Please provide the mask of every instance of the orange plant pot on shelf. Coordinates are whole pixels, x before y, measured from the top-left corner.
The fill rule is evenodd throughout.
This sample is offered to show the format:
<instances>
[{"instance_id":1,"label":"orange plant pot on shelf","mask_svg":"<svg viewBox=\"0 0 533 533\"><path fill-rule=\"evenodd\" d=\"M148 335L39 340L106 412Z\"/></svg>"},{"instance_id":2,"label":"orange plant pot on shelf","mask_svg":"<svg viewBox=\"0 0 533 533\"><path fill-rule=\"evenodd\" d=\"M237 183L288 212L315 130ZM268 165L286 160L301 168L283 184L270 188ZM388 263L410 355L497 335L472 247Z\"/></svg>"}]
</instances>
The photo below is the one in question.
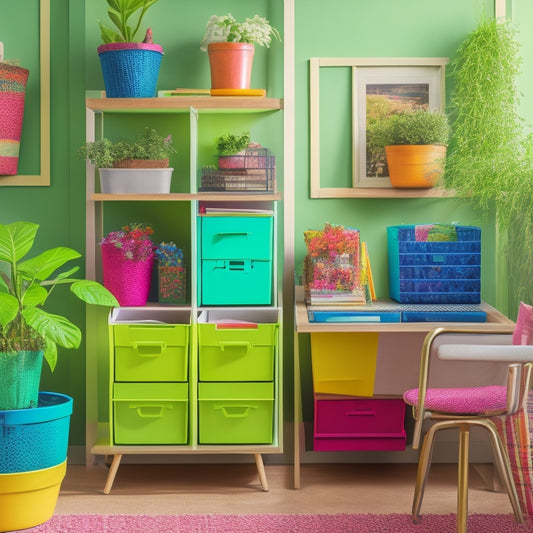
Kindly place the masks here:
<instances>
[{"instance_id":1,"label":"orange plant pot on shelf","mask_svg":"<svg viewBox=\"0 0 533 533\"><path fill-rule=\"evenodd\" d=\"M400 188L430 188L435 186L439 181L443 175L446 152L446 146L440 145L391 145L385 147L390 180L393 187Z\"/></svg>"},{"instance_id":2,"label":"orange plant pot on shelf","mask_svg":"<svg viewBox=\"0 0 533 533\"><path fill-rule=\"evenodd\" d=\"M250 89L252 67L255 50L254 44L246 43L220 42L218 43L210 43L208 46L208 54L210 66L211 78L211 89Z\"/></svg>"}]
</instances>

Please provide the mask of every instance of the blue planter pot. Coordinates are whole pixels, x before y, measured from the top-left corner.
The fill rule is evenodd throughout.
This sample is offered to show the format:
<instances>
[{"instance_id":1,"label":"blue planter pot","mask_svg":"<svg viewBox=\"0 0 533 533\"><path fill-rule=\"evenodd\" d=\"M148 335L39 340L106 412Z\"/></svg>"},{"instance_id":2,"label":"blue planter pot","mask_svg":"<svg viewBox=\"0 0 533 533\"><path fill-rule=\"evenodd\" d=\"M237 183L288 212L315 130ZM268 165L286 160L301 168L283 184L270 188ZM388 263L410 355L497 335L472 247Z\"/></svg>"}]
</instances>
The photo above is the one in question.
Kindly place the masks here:
<instances>
[{"instance_id":1,"label":"blue planter pot","mask_svg":"<svg viewBox=\"0 0 533 533\"><path fill-rule=\"evenodd\" d=\"M38 406L34 408L0 411L0 473L13 473L39 470L55 466L65 461L67 457L67 453L70 419L73 407L73 398L62 394L47 392L40 392Z\"/></svg>"},{"instance_id":2,"label":"blue planter pot","mask_svg":"<svg viewBox=\"0 0 533 533\"><path fill-rule=\"evenodd\" d=\"M163 51L161 45L145 43L108 43L98 47L98 52L103 75L107 98L156 97L157 83Z\"/></svg>"}]
</instances>

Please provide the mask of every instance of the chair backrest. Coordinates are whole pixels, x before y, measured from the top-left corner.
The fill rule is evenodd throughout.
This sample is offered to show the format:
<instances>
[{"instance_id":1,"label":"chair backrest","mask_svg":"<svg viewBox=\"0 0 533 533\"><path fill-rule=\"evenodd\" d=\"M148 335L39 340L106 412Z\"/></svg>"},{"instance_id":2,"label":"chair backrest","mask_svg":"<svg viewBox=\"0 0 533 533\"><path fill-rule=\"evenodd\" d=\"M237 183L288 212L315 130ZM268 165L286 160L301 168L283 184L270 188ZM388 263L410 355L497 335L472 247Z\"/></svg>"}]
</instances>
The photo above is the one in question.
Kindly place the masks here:
<instances>
[{"instance_id":1,"label":"chair backrest","mask_svg":"<svg viewBox=\"0 0 533 533\"><path fill-rule=\"evenodd\" d=\"M423 345L420 364L418 404L413 410L415 423L412 448L417 449L420 443L423 422L429 415L425 408L425 399L429 380L431 361L437 357L449 361L460 361L505 363L507 378L507 406L506 415L516 412L525 401L528 393L533 357L533 346L512 346L512 334L507 329L484 331L474 328L461 329L437 328L426 335ZM499 382L503 384L505 377L501 377ZM464 386L462 383L454 386Z\"/></svg>"}]
</instances>

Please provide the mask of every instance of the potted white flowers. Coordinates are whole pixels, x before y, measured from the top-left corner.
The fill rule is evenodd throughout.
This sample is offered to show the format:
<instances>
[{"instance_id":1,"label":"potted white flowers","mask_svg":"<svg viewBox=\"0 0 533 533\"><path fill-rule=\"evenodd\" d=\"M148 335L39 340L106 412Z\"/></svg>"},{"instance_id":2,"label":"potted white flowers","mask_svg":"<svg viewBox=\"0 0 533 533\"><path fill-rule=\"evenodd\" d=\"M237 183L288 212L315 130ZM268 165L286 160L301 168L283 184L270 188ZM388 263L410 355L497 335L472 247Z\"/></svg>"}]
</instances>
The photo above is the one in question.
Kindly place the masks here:
<instances>
[{"instance_id":1,"label":"potted white flowers","mask_svg":"<svg viewBox=\"0 0 533 533\"><path fill-rule=\"evenodd\" d=\"M246 18L244 22L239 22L229 13L223 16L212 15L207 24L205 35L201 42L201 50L208 52L210 64L212 89L249 89L250 85L253 60L255 49L255 44L269 48L273 37L280 39L279 32L263 17L256 15L252 18Z\"/></svg>"}]
</instances>

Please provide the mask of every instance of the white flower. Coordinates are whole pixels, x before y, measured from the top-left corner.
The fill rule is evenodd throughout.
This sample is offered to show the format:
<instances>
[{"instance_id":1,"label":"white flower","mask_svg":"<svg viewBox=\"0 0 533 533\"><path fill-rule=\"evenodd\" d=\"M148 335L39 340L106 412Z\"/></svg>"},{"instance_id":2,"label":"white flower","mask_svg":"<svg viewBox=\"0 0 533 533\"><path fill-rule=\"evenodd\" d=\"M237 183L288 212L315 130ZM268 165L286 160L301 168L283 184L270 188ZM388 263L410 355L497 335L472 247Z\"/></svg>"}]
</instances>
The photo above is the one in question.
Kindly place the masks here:
<instances>
[{"instance_id":1,"label":"white flower","mask_svg":"<svg viewBox=\"0 0 533 533\"><path fill-rule=\"evenodd\" d=\"M246 18L244 22L237 22L235 18L230 14L223 16L211 16L206 26L206 31L204 37L201 42L201 50L206 52L208 44L216 42L240 42L256 44L260 46L264 46L269 47L273 36L280 40L279 32L269 24L269 21L263 17L256 15L252 18Z\"/></svg>"}]
</instances>

